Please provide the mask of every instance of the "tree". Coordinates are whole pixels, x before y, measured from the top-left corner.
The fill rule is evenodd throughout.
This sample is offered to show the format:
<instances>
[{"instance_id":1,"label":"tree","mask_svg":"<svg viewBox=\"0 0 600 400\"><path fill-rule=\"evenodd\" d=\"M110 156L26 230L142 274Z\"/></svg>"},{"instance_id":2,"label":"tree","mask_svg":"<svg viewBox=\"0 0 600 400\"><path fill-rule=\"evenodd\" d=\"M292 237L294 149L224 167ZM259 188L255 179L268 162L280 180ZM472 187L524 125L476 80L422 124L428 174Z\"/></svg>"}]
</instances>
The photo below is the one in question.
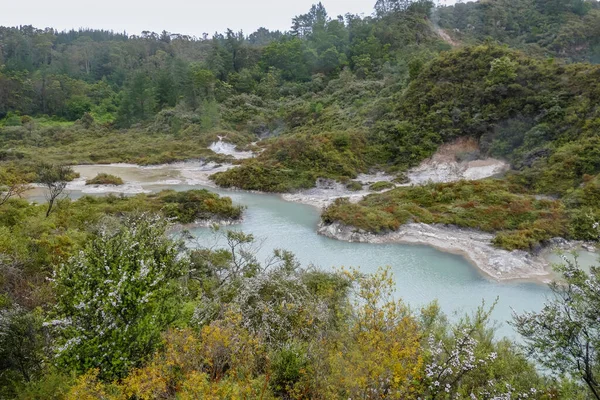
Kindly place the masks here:
<instances>
[{"instance_id":1,"label":"tree","mask_svg":"<svg viewBox=\"0 0 600 400\"><path fill-rule=\"evenodd\" d=\"M280 42L273 42L266 46L263 53L263 57L262 61L266 70L273 67L281 71L281 75L284 79L294 81L305 81L310 79L311 72L310 67L313 62L314 55L309 52L304 42L301 39L295 38L284 40Z\"/></svg>"},{"instance_id":2,"label":"tree","mask_svg":"<svg viewBox=\"0 0 600 400\"><path fill-rule=\"evenodd\" d=\"M583 380L594 398L600 399L600 268L592 267L589 275L579 268L576 261L568 263L558 268L563 278L563 282L553 282L550 286L555 298L546 303L540 312L530 312L514 316L514 327L524 337L529 354L544 367Z\"/></svg>"},{"instance_id":3,"label":"tree","mask_svg":"<svg viewBox=\"0 0 600 400\"><path fill-rule=\"evenodd\" d=\"M517 62L511 60L511 58L507 56L504 56L500 58L494 59L491 63L490 71L485 81L490 85L509 84L513 82L517 76L517 70L519 66Z\"/></svg>"},{"instance_id":4,"label":"tree","mask_svg":"<svg viewBox=\"0 0 600 400\"><path fill-rule=\"evenodd\" d=\"M71 167L63 165L55 165L43 163L37 167L38 182L42 184L47 189L46 198L48 202L48 206L46 214L47 218L50 214L56 200L63 192L66 187L68 181L73 177L74 173L73 169Z\"/></svg>"},{"instance_id":5,"label":"tree","mask_svg":"<svg viewBox=\"0 0 600 400\"><path fill-rule=\"evenodd\" d=\"M0 309L0 381L3 385L19 376L19 380L30 381L38 376L42 370L44 341L42 333L42 320L40 310L28 313L18 307L12 307L7 309ZM0 396L5 394L0 389Z\"/></svg>"},{"instance_id":6,"label":"tree","mask_svg":"<svg viewBox=\"0 0 600 400\"><path fill-rule=\"evenodd\" d=\"M155 80L155 91L156 106L158 110L162 109L166 107L174 107L177 101L177 88L175 84L174 80L169 70L166 69L162 69L157 72Z\"/></svg>"},{"instance_id":7,"label":"tree","mask_svg":"<svg viewBox=\"0 0 600 400\"><path fill-rule=\"evenodd\" d=\"M3 169L0 172L0 207L4 204L11 198L16 197L20 197L23 193L29 189L24 176L18 173L17 173Z\"/></svg>"},{"instance_id":8,"label":"tree","mask_svg":"<svg viewBox=\"0 0 600 400\"><path fill-rule=\"evenodd\" d=\"M327 357L330 369L327 398L396 399L415 399L419 396L415 387L422 378L423 363L422 350L419 344L420 334L418 322L407 306L401 302L393 299L393 278L388 267L366 277L355 270L346 273L350 280L357 283L352 312L349 323L338 336L339 343L333 340L327 344L329 353Z\"/></svg>"},{"instance_id":9,"label":"tree","mask_svg":"<svg viewBox=\"0 0 600 400\"><path fill-rule=\"evenodd\" d=\"M383 16L389 14L403 11L407 10L413 1L411 0L377 0L375 7L376 14L379 16Z\"/></svg>"},{"instance_id":10,"label":"tree","mask_svg":"<svg viewBox=\"0 0 600 400\"><path fill-rule=\"evenodd\" d=\"M315 28L316 27L324 27L328 20L328 16L325 8L321 2L317 4L313 4L308 13L296 16L292 19L292 33L294 36L303 37L310 36Z\"/></svg>"},{"instance_id":11,"label":"tree","mask_svg":"<svg viewBox=\"0 0 600 400\"><path fill-rule=\"evenodd\" d=\"M127 82L126 86L121 93L121 100L120 107L118 112L121 125L128 126L134 123L142 121L149 117L155 109L155 94L149 78L146 73L140 71L135 73L131 79Z\"/></svg>"},{"instance_id":12,"label":"tree","mask_svg":"<svg viewBox=\"0 0 600 400\"><path fill-rule=\"evenodd\" d=\"M214 92L217 79L212 71L204 68L198 64L193 64L190 69L191 80L194 94L195 98L202 100L212 100L214 97Z\"/></svg>"},{"instance_id":13,"label":"tree","mask_svg":"<svg viewBox=\"0 0 600 400\"><path fill-rule=\"evenodd\" d=\"M141 215L128 217L116 224L109 219L100 226L97 237L93 240L76 256L66 263L55 268L54 283L57 295L55 319L46 323L56 329L59 337L55 349L59 362L66 367L81 372L98 367L102 378L111 379L124 376L130 368L137 366L151 354L160 342L160 333L177 318L180 307L179 284L176 280L185 274L187 264L179 256L179 244L166 236L167 223L159 216Z\"/></svg>"}]
</instances>

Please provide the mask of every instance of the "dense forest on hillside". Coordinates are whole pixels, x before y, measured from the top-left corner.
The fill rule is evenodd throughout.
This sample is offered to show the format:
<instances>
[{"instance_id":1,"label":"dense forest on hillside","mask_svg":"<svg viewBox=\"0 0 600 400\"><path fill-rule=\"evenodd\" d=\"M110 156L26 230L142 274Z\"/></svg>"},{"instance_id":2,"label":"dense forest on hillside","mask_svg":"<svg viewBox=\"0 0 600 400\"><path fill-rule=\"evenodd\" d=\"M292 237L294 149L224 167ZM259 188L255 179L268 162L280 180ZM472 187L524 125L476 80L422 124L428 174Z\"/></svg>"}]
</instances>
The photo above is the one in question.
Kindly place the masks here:
<instances>
[{"instance_id":1,"label":"dense forest on hillside","mask_svg":"<svg viewBox=\"0 0 600 400\"><path fill-rule=\"evenodd\" d=\"M458 42L476 43L491 39L525 51L529 54L548 57L558 57L573 61L598 63L600 59L599 22L600 15L597 3L583 0L498 0L494 1L460 2L454 6L439 8L432 15L433 20Z\"/></svg>"},{"instance_id":2,"label":"dense forest on hillside","mask_svg":"<svg viewBox=\"0 0 600 400\"><path fill-rule=\"evenodd\" d=\"M182 223L241 220L245 209L207 190L69 199L61 195L68 181L77 177L69 165L123 162L149 165L192 159L237 165L211 177L220 186L279 193L311 188L320 177L350 185L359 173L383 171L402 182L407 171L435 153L441 145L466 137L477 144L476 159L490 156L507 160L512 167L502 178L401 187L368 196L356 204L340 199L322 212L323 224L339 222L373 233L392 231L407 222L439 223L495 233L495 247L533 251L553 237L598 241L600 213L600 3L595 0L482 0L441 7L428 0L377 0L371 16L331 16L321 3L292 19L290 31L282 32L261 28L250 34L233 30L199 38L171 32L142 32L139 36L100 30L59 31L28 26L0 27L0 398L41 399L274 399L577 399L600 398L599 273L594 267L588 274L570 264L560 268L564 282L551 286L557 297L540 312L515 316L514 327L526 339L526 347L495 337L489 303L455 322L442 314L435 303L418 310L392 298L393 278L387 268L372 276L345 269L329 272L298 264L293 254L278 249L265 264L257 259L257 239L242 232L215 230L227 247L191 246ZM240 161L208 149L220 137L257 156ZM45 190L48 202L40 205L19 198L34 181ZM124 184L120 177L100 173L87 184Z\"/></svg>"}]
</instances>

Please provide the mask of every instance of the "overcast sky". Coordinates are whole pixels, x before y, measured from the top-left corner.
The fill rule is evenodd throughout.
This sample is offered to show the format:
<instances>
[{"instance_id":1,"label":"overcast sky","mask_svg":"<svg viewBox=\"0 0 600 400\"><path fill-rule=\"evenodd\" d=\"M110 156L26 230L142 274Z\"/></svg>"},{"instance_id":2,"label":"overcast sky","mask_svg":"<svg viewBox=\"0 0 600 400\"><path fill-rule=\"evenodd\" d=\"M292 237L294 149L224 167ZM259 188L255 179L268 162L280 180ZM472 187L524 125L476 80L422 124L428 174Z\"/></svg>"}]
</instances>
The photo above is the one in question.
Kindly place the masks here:
<instances>
[{"instance_id":1,"label":"overcast sky","mask_svg":"<svg viewBox=\"0 0 600 400\"><path fill-rule=\"evenodd\" d=\"M199 36L205 32L211 34L217 31L222 32L229 28L249 34L262 26L272 30L288 30L293 16L307 12L311 5L319 0L149 0L0 0L0 26L32 25L39 28L52 27L60 30L84 27L113 30L130 34L140 34L144 30L160 32L164 29L170 32ZM321 0L331 17L348 13L371 15L376 0ZM451 4L453 0L446 0Z\"/></svg>"}]
</instances>

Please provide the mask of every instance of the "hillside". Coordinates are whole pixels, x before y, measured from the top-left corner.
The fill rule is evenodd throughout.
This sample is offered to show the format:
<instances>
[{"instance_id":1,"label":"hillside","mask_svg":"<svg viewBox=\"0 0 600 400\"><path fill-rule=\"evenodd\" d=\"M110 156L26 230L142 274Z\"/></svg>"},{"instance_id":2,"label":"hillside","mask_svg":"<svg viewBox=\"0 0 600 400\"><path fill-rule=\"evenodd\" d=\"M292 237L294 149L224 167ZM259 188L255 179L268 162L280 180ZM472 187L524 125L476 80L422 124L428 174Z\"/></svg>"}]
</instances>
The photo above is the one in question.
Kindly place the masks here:
<instances>
[{"instance_id":1,"label":"hillside","mask_svg":"<svg viewBox=\"0 0 600 400\"><path fill-rule=\"evenodd\" d=\"M600 25L600 9L597 2L580 0L496 0L458 3L450 7L441 7L433 13L432 18L453 40L468 44L481 43L488 40L493 40L525 51L530 54L542 57L555 57L574 62L585 62L598 63L600 59L599 29Z\"/></svg>"},{"instance_id":2,"label":"hillside","mask_svg":"<svg viewBox=\"0 0 600 400\"><path fill-rule=\"evenodd\" d=\"M321 2L292 19L290 31L227 32L200 38L165 31L129 35L101 30L59 31L28 26L0 27L0 398L31 399L541 399L600 399L599 270L580 271L575 261L557 269L559 281L541 311L514 315L512 328L525 342L497 337L492 304L476 304L465 316L445 316L438 303L409 305L399 299L389 267L368 275L353 269L324 269L302 264L288 251L276 249L265 262L260 261L263 239L237 229L217 228L213 223L241 223L247 207L196 185L281 193L284 200L298 200L308 192L322 208L320 231L367 239L401 232L403 226L442 230L450 252L458 230L464 243L479 237L483 258L499 253L521 258L517 277L530 278L528 259L555 242L598 244L600 213L600 22L600 3L595 0L482 0L441 7L428 0L377 0L372 15L330 16ZM99 164L91 177L77 175L77 164ZM416 289L440 277L431 274L407 283ZM151 190L123 174L135 168L137 180L154 179ZM287 238L283 220L269 233ZM73 179L87 188L69 194ZM169 162L182 168L155 172ZM255 203L275 196L253 193ZM516 282L533 293L549 293ZM116 170L110 163L135 163ZM538 262L537 275L550 273ZM313 208L312 234L319 216ZM512 265L494 265L509 273ZM485 288L496 295L491 279ZM442 178L431 182L438 167ZM106 193L121 186L120 195Z\"/></svg>"}]
</instances>

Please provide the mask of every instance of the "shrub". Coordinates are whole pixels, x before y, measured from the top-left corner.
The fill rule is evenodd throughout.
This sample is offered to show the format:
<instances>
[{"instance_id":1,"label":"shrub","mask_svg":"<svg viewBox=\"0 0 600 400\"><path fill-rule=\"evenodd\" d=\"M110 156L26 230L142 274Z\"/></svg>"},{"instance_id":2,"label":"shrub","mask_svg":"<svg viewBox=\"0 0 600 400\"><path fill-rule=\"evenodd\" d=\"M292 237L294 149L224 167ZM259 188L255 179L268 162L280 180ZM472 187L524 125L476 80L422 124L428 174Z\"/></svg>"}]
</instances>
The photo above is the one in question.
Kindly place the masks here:
<instances>
[{"instance_id":1,"label":"shrub","mask_svg":"<svg viewBox=\"0 0 600 400\"><path fill-rule=\"evenodd\" d=\"M124 181L120 177L113 175L105 173L99 173L93 178L86 181L86 185L123 185Z\"/></svg>"},{"instance_id":2,"label":"shrub","mask_svg":"<svg viewBox=\"0 0 600 400\"><path fill-rule=\"evenodd\" d=\"M379 233L397 229L401 225L409 221L446 224L498 233L494 244L505 249L532 249L541 242L555 236L568 236L570 232L569 217L561 201L541 200L523 192L522 188L506 181L489 179L482 181L466 181L397 188L387 192L368 196L357 204L353 204L346 200L339 200L335 202L322 213L322 220L326 223L338 222L375 233Z\"/></svg>"},{"instance_id":3,"label":"shrub","mask_svg":"<svg viewBox=\"0 0 600 400\"><path fill-rule=\"evenodd\" d=\"M143 216L126 219L123 223L116 226L108 221L101 227L98 237L87 245L85 249L67 263L61 265L56 268L54 281L57 297L54 319L46 323L58 333L55 349L58 362L68 370L73 370L83 373L92 368L100 368L102 379L112 379L125 376L130 368L138 366L151 355L160 343L160 334L175 318L180 311L180 297L174 281L185 274L185 265L179 256L179 246L165 235L167 225L160 218Z\"/></svg>"},{"instance_id":4,"label":"shrub","mask_svg":"<svg viewBox=\"0 0 600 400\"><path fill-rule=\"evenodd\" d=\"M308 362L306 351L301 345L294 343L289 343L274 353L271 359L272 379L270 384L275 393L283 394L289 392L300 379L302 377L303 371L307 368Z\"/></svg>"},{"instance_id":5,"label":"shrub","mask_svg":"<svg viewBox=\"0 0 600 400\"><path fill-rule=\"evenodd\" d=\"M358 191L362 190L363 186L363 184L357 181L350 181L346 186L347 189L351 191Z\"/></svg>"},{"instance_id":6,"label":"shrub","mask_svg":"<svg viewBox=\"0 0 600 400\"><path fill-rule=\"evenodd\" d=\"M382 182L377 182L370 185L369 189L373 191L382 191L388 189L394 188L395 186L393 183L384 181L380 181Z\"/></svg>"},{"instance_id":7,"label":"shrub","mask_svg":"<svg viewBox=\"0 0 600 400\"><path fill-rule=\"evenodd\" d=\"M234 220L240 219L245 207L233 205L230 197L223 197L204 189L201 190L192 190L184 192L168 191L163 191L156 195L151 195L149 199L156 199L159 203L164 204L162 209L167 217L174 218L181 223L192 223L199 220L205 220L215 218Z\"/></svg>"}]
</instances>

